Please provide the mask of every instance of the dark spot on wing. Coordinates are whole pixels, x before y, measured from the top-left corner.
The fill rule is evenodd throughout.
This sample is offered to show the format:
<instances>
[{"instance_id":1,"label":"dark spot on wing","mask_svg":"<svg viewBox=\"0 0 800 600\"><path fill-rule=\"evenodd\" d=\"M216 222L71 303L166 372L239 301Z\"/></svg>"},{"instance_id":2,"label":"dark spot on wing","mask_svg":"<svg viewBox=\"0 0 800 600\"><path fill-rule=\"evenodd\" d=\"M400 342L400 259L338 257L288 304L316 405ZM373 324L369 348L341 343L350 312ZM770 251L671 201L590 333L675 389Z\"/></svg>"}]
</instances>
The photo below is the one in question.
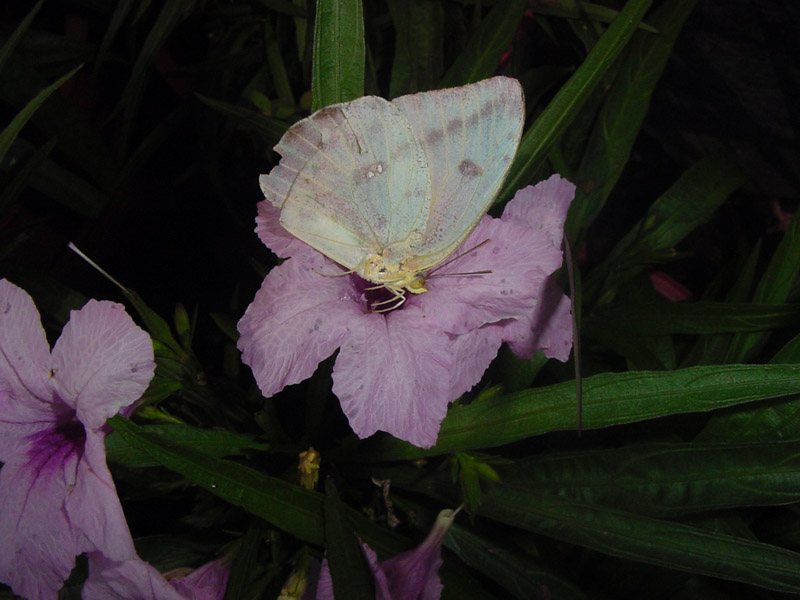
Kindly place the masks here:
<instances>
[{"instance_id":1,"label":"dark spot on wing","mask_svg":"<svg viewBox=\"0 0 800 600\"><path fill-rule=\"evenodd\" d=\"M460 119L455 119L447 123L446 129L448 133L452 133L457 130L463 128L463 121Z\"/></svg>"},{"instance_id":2,"label":"dark spot on wing","mask_svg":"<svg viewBox=\"0 0 800 600\"><path fill-rule=\"evenodd\" d=\"M460 162L458 167L461 174L465 177L474 177L482 175L482 170L479 166L469 159L465 159Z\"/></svg>"}]
</instances>

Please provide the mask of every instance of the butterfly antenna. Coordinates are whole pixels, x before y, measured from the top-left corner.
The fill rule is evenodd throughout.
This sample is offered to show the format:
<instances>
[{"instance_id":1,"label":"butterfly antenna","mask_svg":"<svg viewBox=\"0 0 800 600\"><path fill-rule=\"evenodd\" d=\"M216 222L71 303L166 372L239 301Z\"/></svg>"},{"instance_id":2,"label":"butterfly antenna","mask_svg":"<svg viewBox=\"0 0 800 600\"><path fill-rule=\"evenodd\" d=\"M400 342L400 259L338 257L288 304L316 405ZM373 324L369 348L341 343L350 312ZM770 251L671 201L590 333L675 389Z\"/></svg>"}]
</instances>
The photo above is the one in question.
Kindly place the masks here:
<instances>
[{"instance_id":1,"label":"butterfly antenna","mask_svg":"<svg viewBox=\"0 0 800 600\"><path fill-rule=\"evenodd\" d=\"M578 319L576 303L577 298L573 259L568 239L565 234L563 241L567 271L572 302L571 319L573 334L573 358L576 382L577 420L577 432L580 437L582 433L582 406L583 402L582 395L581 361L580 340Z\"/></svg>"},{"instance_id":2,"label":"butterfly antenna","mask_svg":"<svg viewBox=\"0 0 800 600\"><path fill-rule=\"evenodd\" d=\"M429 277L438 270L467 255L485 245L491 241L489 237L478 244L474 246L466 251L438 265L428 273L428 277ZM477 272L474 272L474 274L480 274L491 273L491 271L481 271ZM473 274L472 272L470 273L460 273L457 275Z\"/></svg>"}]
</instances>

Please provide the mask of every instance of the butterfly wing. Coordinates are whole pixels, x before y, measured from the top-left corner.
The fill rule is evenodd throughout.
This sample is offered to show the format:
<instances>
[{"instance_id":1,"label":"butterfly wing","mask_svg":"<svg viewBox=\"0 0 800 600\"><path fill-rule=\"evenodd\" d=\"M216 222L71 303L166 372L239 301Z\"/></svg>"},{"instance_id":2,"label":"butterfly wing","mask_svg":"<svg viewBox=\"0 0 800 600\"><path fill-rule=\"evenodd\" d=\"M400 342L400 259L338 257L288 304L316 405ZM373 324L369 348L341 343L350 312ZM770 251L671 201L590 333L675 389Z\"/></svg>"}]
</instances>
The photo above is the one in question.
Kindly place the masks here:
<instances>
[{"instance_id":1,"label":"butterfly wing","mask_svg":"<svg viewBox=\"0 0 800 600\"><path fill-rule=\"evenodd\" d=\"M286 133L275 148L283 158L269 175L261 175L260 184L266 198L281 209L281 223L289 232L345 267L355 269L368 255L377 253L393 244L415 244L422 239L430 206L430 177L425 156L409 123L395 105L379 97L369 96L345 103L329 106L294 124Z\"/></svg>"},{"instance_id":2,"label":"butterfly wing","mask_svg":"<svg viewBox=\"0 0 800 600\"><path fill-rule=\"evenodd\" d=\"M429 165L431 181L431 207L421 241L412 247L393 249L393 252L418 257L407 263L410 269L424 270L441 262L462 243L491 205L510 167L520 139L524 123L524 102L521 86L517 80L505 77L496 77L470 85L398 97L392 102L407 119L424 152Z\"/></svg>"}]
</instances>

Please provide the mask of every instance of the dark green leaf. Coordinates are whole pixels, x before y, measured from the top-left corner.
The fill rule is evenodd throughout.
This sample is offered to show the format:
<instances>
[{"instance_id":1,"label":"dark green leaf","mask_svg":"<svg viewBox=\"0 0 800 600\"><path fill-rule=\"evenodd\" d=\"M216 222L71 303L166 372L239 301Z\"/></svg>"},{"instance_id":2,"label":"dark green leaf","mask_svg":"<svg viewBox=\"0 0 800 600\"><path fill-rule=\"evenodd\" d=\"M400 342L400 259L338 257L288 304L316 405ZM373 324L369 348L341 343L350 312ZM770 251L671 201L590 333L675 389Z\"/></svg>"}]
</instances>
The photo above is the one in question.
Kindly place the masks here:
<instances>
[{"instance_id":1,"label":"dark green leaf","mask_svg":"<svg viewBox=\"0 0 800 600\"><path fill-rule=\"evenodd\" d=\"M621 286L643 270L645 265L673 247L696 228L707 221L724 201L743 181L737 166L725 156L715 155L702 160L691 167L660 197L653 203L642 220L629 231L587 279L586 284L594 297L602 293L604 299L613 298ZM591 197L598 200L597 211L605 200L606 195L599 195L592 186L592 191L570 209L570 217L578 228L582 218L587 217L586 226L597 212L587 207ZM598 289L601 280L605 280L602 290ZM582 195L578 190L576 198Z\"/></svg>"},{"instance_id":2,"label":"dark green leaf","mask_svg":"<svg viewBox=\"0 0 800 600\"><path fill-rule=\"evenodd\" d=\"M492 579L509 592L512 596L521 600L553 600L584 599L585 595L565 577L559 575L536 559L528 556L524 558L461 527L454 525L445 539L444 545L455 553L473 569Z\"/></svg>"},{"instance_id":3,"label":"dark green leaf","mask_svg":"<svg viewBox=\"0 0 800 600\"><path fill-rule=\"evenodd\" d=\"M800 218L795 216L760 280L753 298L754 302L766 304L776 304L785 302L800 270ZM740 334L734 338L726 358L726 362L745 362L752 359L755 354L761 349L769 336L769 333Z\"/></svg>"},{"instance_id":4,"label":"dark green leaf","mask_svg":"<svg viewBox=\"0 0 800 600\"><path fill-rule=\"evenodd\" d=\"M750 331L761 331L800 323L800 305L793 304L775 305L764 305L745 303L705 302L663 302L633 306L627 305L599 310L592 314L592 318L584 321L584 332L590 336L593 328L603 328L609 331L621 331L634 335L687 334L708 334Z\"/></svg>"},{"instance_id":5,"label":"dark green leaf","mask_svg":"<svg viewBox=\"0 0 800 600\"><path fill-rule=\"evenodd\" d=\"M389 0L388 5L391 13L395 31L395 49L392 65L390 89L390 97L396 97L404 94L430 90L435 87L443 69L443 32L445 24L443 4L435 0Z\"/></svg>"},{"instance_id":6,"label":"dark green leaf","mask_svg":"<svg viewBox=\"0 0 800 600\"><path fill-rule=\"evenodd\" d=\"M364 26L361 0L318 0L316 11L312 75L312 112L332 104L352 100L363 95L364 91L365 53Z\"/></svg>"},{"instance_id":7,"label":"dark green leaf","mask_svg":"<svg viewBox=\"0 0 800 600\"><path fill-rule=\"evenodd\" d=\"M118 415L109 420L110 424L132 448L148 454L163 466L182 475L192 482L233 505L238 506L251 513L307 542L323 546L323 503L321 495L259 472L236 462L219 459L189 447L178 446L158 435L147 431ZM348 515L360 536L378 553L395 554L405 550L408 545L396 536L377 526L354 510L348 509Z\"/></svg>"},{"instance_id":8,"label":"dark green leaf","mask_svg":"<svg viewBox=\"0 0 800 600\"><path fill-rule=\"evenodd\" d=\"M593 93L603 77L627 44L650 5L652 0L629 0L619 16L595 46L582 64L559 91L523 137L515 159L499 197L501 201L507 200L520 188L526 185L547 155L552 146L579 112L583 105Z\"/></svg>"},{"instance_id":9,"label":"dark green leaf","mask_svg":"<svg viewBox=\"0 0 800 600\"><path fill-rule=\"evenodd\" d=\"M19 113L15 115L10 124L0 132L0 161L1 163L12 144L23 127L47 98L56 90L75 74L81 67L79 66L64 75L41 91L32 99L28 103Z\"/></svg>"},{"instance_id":10,"label":"dark green leaf","mask_svg":"<svg viewBox=\"0 0 800 600\"><path fill-rule=\"evenodd\" d=\"M359 542L348 522L347 516L332 479L328 478L325 483L325 503L324 507L326 552L335 595L354 600L373 600L375 596L375 587L373 577L367 564Z\"/></svg>"},{"instance_id":11,"label":"dark green leaf","mask_svg":"<svg viewBox=\"0 0 800 600\"><path fill-rule=\"evenodd\" d=\"M649 21L661 32L657 36L641 31L636 34L616 74L613 84L597 119L575 179L577 186L576 197L571 206L565 229L570 240L576 241L589 225L602 207L628 161L632 147L650 103L650 98L670 54L676 38L697 0L672 0L662 4ZM617 25L615 21L587 58L587 62ZM618 19L629 10L627 5Z\"/></svg>"},{"instance_id":12,"label":"dark green leaf","mask_svg":"<svg viewBox=\"0 0 800 600\"><path fill-rule=\"evenodd\" d=\"M258 441L254 436L247 434L240 434L223 430L200 429L186 425L175 424L159 425L140 426L142 432L151 433L168 440L178 446L190 447L212 456L221 457L243 454L247 450L267 450L269 445ZM131 467L143 467L156 466L161 464L140 448L130 444L125 438L114 431L105 438L107 460Z\"/></svg>"},{"instance_id":13,"label":"dark green leaf","mask_svg":"<svg viewBox=\"0 0 800 600\"><path fill-rule=\"evenodd\" d=\"M619 12L605 6L588 2L560 3L554 3L549 0L535 0L529 4L533 14L547 15L579 20L584 19L606 23L611 23L618 16ZM640 23L638 28L651 33L658 33L657 29L645 23Z\"/></svg>"},{"instance_id":14,"label":"dark green leaf","mask_svg":"<svg viewBox=\"0 0 800 600\"><path fill-rule=\"evenodd\" d=\"M705 444L674 443L632 445L612 450L596 450L538 456L520 460L512 467L498 467L504 488L531 492L546 491L578 501L623 509L641 515L667 517L740 507L789 504L800 501L800 441L786 442Z\"/></svg>"},{"instance_id":15,"label":"dark green leaf","mask_svg":"<svg viewBox=\"0 0 800 600\"><path fill-rule=\"evenodd\" d=\"M638 372L601 374L583 380L583 429L594 429L686 412L703 412L751 401L800 393L800 365L725 365L692 368L669 372ZM573 429L575 425L575 382L566 383L525 391L490 400L452 409L443 422L436 446L430 449L422 449L393 438L381 438L360 455L363 460L398 460L472 449L493 447L552 431Z\"/></svg>"},{"instance_id":16,"label":"dark green leaf","mask_svg":"<svg viewBox=\"0 0 800 600\"><path fill-rule=\"evenodd\" d=\"M503 54L511 45L527 4L526 0L513 0L495 5L472 36L461 54L448 70L440 83L440 87L453 87L475 82L491 77L495 74Z\"/></svg>"},{"instance_id":17,"label":"dark green leaf","mask_svg":"<svg viewBox=\"0 0 800 600\"><path fill-rule=\"evenodd\" d=\"M38 0L25 17L11 34L6 42L0 50L0 71L2 71L10 56L16 47L18 43L28 29L31 23L43 4L44 0Z\"/></svg>"},{"instance_id":18,"label":"dark green leaf","mask_svg":"<svg viewBox=\"0 0 800 600\"><path fill-rule=\"evenodd\" d=\"M715 533L681 524L638 516L619 510L569 500L545 493L520 492L499 487L490 493L480 511L485 516L516 527L615 556L668 568L746 583L770 589L793 592L800 588L800 554L759 542Z\"/></svg>"},{"instance_id":19,"label":"dark green leaf","mask_svg":"<svg viewBox=\"0 0 800 600\"><path fill-rule=\"evenodd\" d=\"M232 118L242 127L257 134L263 139L266 146L271 147L276 145L288 128L287 124L271 117L259 113L253 110L206 97L200 94L195 94L199 100L216 111Z\"/></svg>"}]
</instances>

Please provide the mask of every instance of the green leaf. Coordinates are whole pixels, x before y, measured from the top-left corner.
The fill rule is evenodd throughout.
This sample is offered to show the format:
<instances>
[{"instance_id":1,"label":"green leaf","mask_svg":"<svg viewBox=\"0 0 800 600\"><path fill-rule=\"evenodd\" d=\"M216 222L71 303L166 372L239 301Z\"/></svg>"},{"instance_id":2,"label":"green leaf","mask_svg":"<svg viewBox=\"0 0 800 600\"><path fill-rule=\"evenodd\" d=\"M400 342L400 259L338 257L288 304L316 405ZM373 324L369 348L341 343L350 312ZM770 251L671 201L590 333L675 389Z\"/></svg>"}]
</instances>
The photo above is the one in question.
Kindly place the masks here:
<instances>
[{"instance_id":1,"label":"green leaf","mask_svg":"<svg viewBox=\"0 0 800 600\"><path fill-rule=\"evenodd\" d=\"M742 176L736 164L723 155L715 155L701 160L685 171L677 181L651 205L646 214L618 243L601 264L597 266L587 278L585 285L592 297L601 295L607 300L614 297L619 289L634 276L643 271L645 265L672 248L700 225L707 222L725 200L742 183ZM588 210L589 195L583 194L583 203L570 211L574 226L579 227ZM584 224L594 218L596 210ZM576 198L583 192L576 191ZM606 200L602 195L601 203ZM593 187L591 194L596 194ZM601 280L604 284L600 290Z\"/></svg>"},{"instance_id":2,"label":"green leaf","mask_svg":"<svg viewBox=\"0 0 800 600\"><path fill-rule=\"evenodd\" d=\"M0 49L0 71L2 71L12 53L23 36L28 29L31 23L43 4L44 0L38 0L25 17L11 34L5 44Z\"/></svg>"},{"instance_id":3,"label":"green leaf","mask_svg":"<svg viewBox=\"0 0 800 600\"><path fill-rule=\"evenodd\" d=\"M214 110L231 118L243 129L254 132L262 138L266 146L272 147L279 141L288 128L286 123L250 109L207 97L200 94L194 94L199 100Z\"/></svg>"},{"instance_id":4,"label":"green leaf","mask_svg":"<svg viewBox=\"0 0 800 600\"><path fill-rule=\"evenodd\" d=\"M751 401L800 393L800 365L725 365L684 369L670 372L652 372L644 371L602 374L583 379L583 429L594 429L688 412L703 412ZM436 447L422 449L393 438L383 437L366 446L366 450L359 453L359 459L369 461L400 460L465 450L498 446L548 432L573 429L575 425L575 382L564 383L525 391L486 401L452 409L442 423Z\"/></svg>"},{"instance_id":5,"label":"green leaf","mask_svg":"<svg viewBox=\"0 0 800 600\"><path fill-rule=\"evenodd\" d=\"M594 329L643 336L666 334L708 334L761 331L800 323L800 304L764 305L745 303L703 302L669 302L665 301L633 306L627 304L617 307L598 310L593 313L591 319L584 320L584 333L591 336Z\"/></svg>"},{"instance_id":6,"label":"green leaf","mask_svg":"<svg viewBox=\"0 0 800 600\"><path fill-rule=\"evenodd\" d=\"M332 479L327 477L325 484L325 503L324 507L326 552L335 595L354 600L373 600L375 596L374 580L354 531L348 522L347 516Z\"/></svg>"},{"instance_id":7,"label":"green leaf","mask_svg":"<svg viewBox=\"0 0 800 600\"><path fill-rule=\"evenodd\" d=\"M588 2L570 2L554 3L550 0L534 0L530 5L531 11L536 14L561 17L576 20L587 20L605 23L611 23L620 14L616 10L600 5ZM640 23L638 28L651 33L658 33L657 29L645 23Z\"/></svg>"},{"instance_id":8,"label":"green leaf","mask_svg":"<svg viewBox=\"0 0 800 600\"><path fill-rule=\"evenodd\" d=\"M312 76L312 112L332 104L352 100L364 94L365 50L363 12L361 0L317 0L315 25Z\"/></svg>"},{"instance_id":9,"label":"green leaf","mask_svg":"<svg viewBox=\"0 0 800 600\"><path fill-rule=\"evenodd\" d=\"M223 430L215 430L201 429L181 424L157 425L140 426L140 431L167 439L176 445L193 448L210 456L221 457L244 454L246 450L267 450L270 445L258 441L253 435L236 433ZM145 467L156 466L161 464L140 448L132 445L119 433L113 432L105 438L107 460L130 467Z\"/></svg>"},{"instance_id":10,"label":"green leaf","mask_svg":"<svg viewBox=\"0 0 800 600\"><path fill-rule=\"evenodd\" d=\"M445 26L443 3L436 0L389 0L388 3L395 29L395 50L392 65L390 89L390 97L396 97L404 94L430 90L436 86L443 69L443 33Z\"/></svg>"},{"instance_id":11,"label":"green leaf","mask_svg":"<svg viewBox=\"0 0 800 600\"><path fill-rule=\"evenodd\" d=\"M742 507L790 504L800 501L800 441L786 442L704 444L688 443L634 444L611 450L594 450L537 456L520 460L510 467L498 467L504 489L512 489L522 492L549 492L573 500L622 509L645 516L670 517Z\"/></svg>"},{"instance_id":12,"label":"green leaf","mask_svg":"<svg viewBox=\"0 0 800 600\"><path fill-rule=\"evenodd\" d=\"M97 53L94 63L93 74L96 76L99 69L101 67L110 46L126 19L136 0L119 0L113 12L112 17Z\"/></svg>"},{"instance_id":13,"label":"green leaf","mask_svg":"<svg viewBox=\"0 0 800 600\"><path fill-rule=\"evenodd\" d=\"M0 193L0 215L4 214L17 200L21 194L31 181L33 176L46 160L48 155L56 145L57 139L52 137L49 141L35 151L33 155L28 158L24 164Z\"/></svg>"},{"instance_id":14,"label":"green leaf","mask_svg":"<svg viewBox=\"0 0 800 600\"><path fill-rule=\"evenodd\" d=\"M179 446L160 436L132 423L120 415L110 418L109 423L132 448L148 454L161 465L180 474L192 482L233 505L238 506L302 540L319 546L323 545L323 503L321 495L264 474L235 462L216 458L190 447ZM348 509L348 515L360 536L378 553L395 554L407 549L407 544L395 535L380 528L354 510Z\"/></svg>"},{"instance_id":15,"label":"green leaf","mask_svg":"<svg viewBox=\"0 0 800 600\"><path fill-rule=\"evenodd\" d=\"M508 200L520 188L527 185L553 145L577 115L584 104L594 92L603 77L627 44L650 5L652 0L630 0L581 65L559 91L523 137L508 176L498 197L500 201Z\"/></svg>"},{"instance_id":16,"label":"green leaf","mask_svg":"<svg viewBox=\"0 0 800 600\"><path fill-rule=\"evenodd\" d=\"M117 114L119 110L123 110L123 115L119 146L123 157L127 152L129 139L147 78L152 68L154 58L156 54L165 44L166 40L178 24L190 14L195 0L166 0L155 22L142 45L118 105L113 111L113 115Z\"/></svg>"},{"instance_id":17,"label":"green leaf","mask_svg":"<svg viewBox=\"0 0 800 600\"><path fill-rule=\"evenodd\" d=\"M248 585L252 578L253 574L259 563L259 549L265 541L266 533L266 526L262 520L253 518L236 547L229 579L223 600L243 600L247 597Z\"/></svg>"},{"instance_id":18,"label":"green leaf","mask_svg":"<svg viewBox=\"0 0 800 600\"><path fill-rule=\"evenodd\" d=\"M770 361L771 364L796 364L800 363L800 334L798 334L788 342L774 355Z\"/></svg>"},{"instance_id":19,"label":"green leaf","mask_svg":"<svg viewBox=\"0 0 800 600\"><path fill-rule=\"evenodd\" d=\"M546 493L534 493L498 488L489 493L480 511L483 516L532 532L622 558L677 570L741 582L779 591L796 592L800 587L800 554L764 543L715 533L681 524L634 515L623 511L560 498Z\"/></svg>"},{"instance_id":20,"label":"green leaf","mask_svg":"<svg viewBox=\"0 0 800 600\"><path fill-rule=\"evenodd\" d=\"M649 21L661 32L657 36L644 32L638 32L632 41L617 71L615 79L597 119L579 168L575 175L576 197L570 208L565 230L569 240L577 241L605 203L629 159L630 153L650 103L650 98L669 57L676 38L697 0L671 0L661 5ZM595 53L617 24L616 20L589 56ZM619 19L628 10L627 5Z\"/></svg>"},{"instance_id":21,"label":"green leaf","mask_svg":"<svg viewBox=\"0 0 800 600\"><path fill-rule=\"evenodd\" d=\"M535 558L528 556L521 558L518 553L512 552L479 536L464 528L454 525L445 539L444 545L455 553L473 569L485 575L509 592L512 596L521 600L579 600L587 597L566 578L554 572Z\"/></svg>"},{"instance_id":22,"label":"green leaf","mask_svg":"<svg viewBox=\"0 0 800 600\"><path fill-rule=\"evenodd\" d=\"M20 112L16 114L9 125L0 132L0 161L1 163L12 144L23 127L47 98L56 90L74 75L82 66L78 66L64 75L40 92L32 99L28 103Z\"/></svg>"},{"instance_id":23,"label":"green leaf","mask_svg":"<svg viewBox=\"0 0 800 600\"><path fill-rule=\"evenodd\" d=\"M494 6L471 37L466 47L448 70L440 83L440 87L453 87L476 82L493 76L496 72L503 54L511 45L527 4L526 0L511 0L513 1L499 3Z\"/></svg>"},{"instance_id":24,"label":"green leaf","mask_svg":"<svg viewBox=\"0 0 800 600\"><path fill-rule=\"evenodd\" d=\"M773 256L756 288L753 298L754 302L765 304L777 304L785 302L800 271L800 219L796 215ZM726 358L726 362L745 362L753 358L766 343L769 333L739 334L734 338Z\"/></svg>"}]
</instances>

